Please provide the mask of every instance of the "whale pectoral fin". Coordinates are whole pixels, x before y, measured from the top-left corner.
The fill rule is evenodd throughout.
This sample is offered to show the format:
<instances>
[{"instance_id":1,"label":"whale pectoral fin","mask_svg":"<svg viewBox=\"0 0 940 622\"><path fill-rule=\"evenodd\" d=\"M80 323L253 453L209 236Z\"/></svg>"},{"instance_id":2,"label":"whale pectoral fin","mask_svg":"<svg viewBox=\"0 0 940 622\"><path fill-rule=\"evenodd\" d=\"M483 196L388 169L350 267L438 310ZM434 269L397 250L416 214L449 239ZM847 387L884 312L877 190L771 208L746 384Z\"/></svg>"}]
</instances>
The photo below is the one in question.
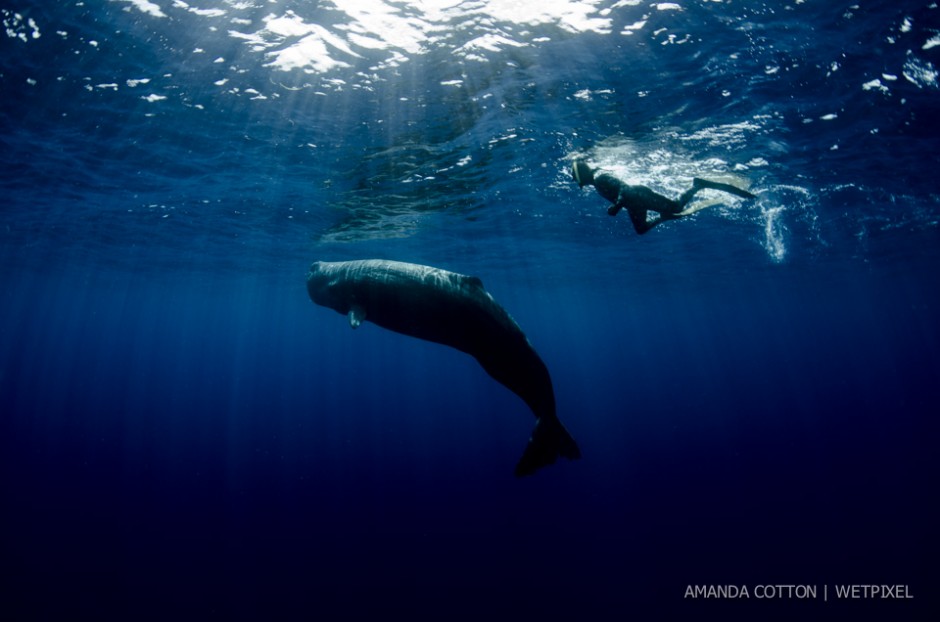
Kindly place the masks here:
<instances>
[{"instance_id":1,"label":"whale pectoral fin","mask_svg":"<svg viewBox=\"0 0 940 622\"><path fill-rule=\"evenodd\" d=\"M348 313L348 318L351 328L355 329L359 327L362 322L366 319L366 312L364 308L358 305L353 305Z\"/></svg>"}]
</instances>

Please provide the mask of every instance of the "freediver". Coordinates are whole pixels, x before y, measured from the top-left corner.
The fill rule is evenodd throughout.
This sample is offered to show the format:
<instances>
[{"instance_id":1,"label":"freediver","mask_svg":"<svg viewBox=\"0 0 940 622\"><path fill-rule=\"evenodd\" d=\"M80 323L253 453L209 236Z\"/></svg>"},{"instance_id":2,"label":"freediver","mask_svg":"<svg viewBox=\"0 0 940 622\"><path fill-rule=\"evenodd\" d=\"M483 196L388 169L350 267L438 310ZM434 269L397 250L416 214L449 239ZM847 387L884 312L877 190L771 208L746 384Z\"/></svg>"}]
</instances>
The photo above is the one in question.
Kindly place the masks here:
<instances>
[{"instance_id":1,"label":"freediver","mask_svg":"<svg viewBox=\"0 0 940 622\"><path fill-rule=\"evenodd\" d=\"M692 188L683 193L677 201L657 193L645 186L627 184L609 173L603 172L598 173L582 159L573 161L572 170L573 177L582 189L586 185L593 185L601 196L613 204L608 208L608 215L614 216L622 209L626 209L637 233L642 235L660 223L692 214L702 207L686 209L687 205L698 191L704 189L712 189L727 192L743 198L757 198L753 194L730 184L694 178ZM658 217L648 221L647 216L649 211L658 212Z\"/></svg>"}]
</instances>

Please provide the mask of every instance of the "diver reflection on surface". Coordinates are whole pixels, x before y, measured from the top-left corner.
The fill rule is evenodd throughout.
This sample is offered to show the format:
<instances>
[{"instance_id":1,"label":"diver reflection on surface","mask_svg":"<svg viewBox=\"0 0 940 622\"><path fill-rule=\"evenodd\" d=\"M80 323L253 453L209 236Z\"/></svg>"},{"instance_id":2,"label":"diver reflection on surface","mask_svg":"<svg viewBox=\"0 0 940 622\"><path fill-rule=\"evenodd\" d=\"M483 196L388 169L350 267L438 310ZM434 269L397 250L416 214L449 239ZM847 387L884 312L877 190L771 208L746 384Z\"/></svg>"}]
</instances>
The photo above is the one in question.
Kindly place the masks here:
<instances>
[{"instance_id":1,"label":"diver reflection on surface","mask_svg":"<svg viewBox=\"0 0 940 622\"><path fill-rule=\"evenodd\" d=\"M667 220L674 220L694 213L706 205L686 209L686 206L698 191L705 189L721 190L743 198L757 198L751 193L730 184L694 178L692 188L683 193L677 201L657 193L645 186L627 184L608 173L602 172L598 173L583 160L574 160L572 167L573 178L582 188L586 185L593 185L599 194L613 204L608 209L608 214L614 216L622 209L626 209L637 233L644 234L657 225ZM651 220L647 220L648 211L658 212L658 216Z\"/></svg>"}]
</instances>

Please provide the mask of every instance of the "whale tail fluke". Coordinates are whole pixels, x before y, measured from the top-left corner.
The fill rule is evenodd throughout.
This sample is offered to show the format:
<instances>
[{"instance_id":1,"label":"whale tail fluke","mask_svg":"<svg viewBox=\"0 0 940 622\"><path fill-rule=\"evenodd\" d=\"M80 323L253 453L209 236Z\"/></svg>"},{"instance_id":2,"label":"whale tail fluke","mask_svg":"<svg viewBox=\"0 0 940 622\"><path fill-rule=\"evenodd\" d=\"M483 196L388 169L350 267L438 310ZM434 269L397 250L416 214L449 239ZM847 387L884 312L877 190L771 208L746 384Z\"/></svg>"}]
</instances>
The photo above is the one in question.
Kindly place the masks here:
<instances>
[{"instance_id":1,"label":"whale tail fluke","mask_svg":"<svg viewBox=\"0 0 940 622\"><path fill-rule=\"evenodd\" d=\"M573 460L581 457L580 450L572 437L557 418L542 417L538 419L527 446L515 469L515 476L520 477L532 474L540 468L554 463L559 456Z\"/></svg>"}]
</instances>

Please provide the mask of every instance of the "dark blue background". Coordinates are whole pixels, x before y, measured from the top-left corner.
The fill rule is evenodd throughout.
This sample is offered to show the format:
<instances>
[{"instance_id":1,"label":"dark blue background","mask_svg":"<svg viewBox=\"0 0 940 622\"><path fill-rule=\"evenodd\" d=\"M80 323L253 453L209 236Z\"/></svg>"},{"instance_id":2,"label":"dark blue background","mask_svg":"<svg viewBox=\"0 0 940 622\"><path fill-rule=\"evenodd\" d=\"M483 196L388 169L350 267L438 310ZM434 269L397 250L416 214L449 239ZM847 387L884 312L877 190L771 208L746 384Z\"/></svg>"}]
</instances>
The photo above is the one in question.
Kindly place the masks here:
<instances>
[{"instance_id":1,"label":"dark blue background","mask_svg":"<svg viewBox=\"0 0 940 622\"><path fill-rule=\"evenodd\" d=\"M940 405L940 241L936 187L936 79L890 81L890 95L860 85L909 62L936 63L936 10L916 2L851 6L689 2L681 12L629 6L613 11L613 34L570 33L547 24L533 29L550 43L492 53L490 64L475 64L434 48L377 77L370 89L329 91L325 76L278 72L180 9L161 22L120 3L23 6L43 30L41 39L0 41L3 214L0 291L0 606L13 619L373 619L377 617L598 620L735 618L912 619L937 606L936 414ZM534 421L524 404L459 352L364 325L354 332L343 317L309 302L303 276L311 260L386 257L476 274L519 323L552 372L559 413L585 456L519 480L511 475ZM658 148L682 155L673 165L718 158L745 169L759 200L706 211L638 238L624 218L609 219L599 196L578 192L565 173L572 153L640 168L654 162ZM906 583L915 600L874 602L692 601L683 598L687 585ZM248 72L221 73L283 95L260 102L212 88L219 53ZM149 103L122 81L147 76L168 101ZM333 24L337 14L290 4L311 23ZM665 45L657 27L692 36L687 46ZM648 13L650 24L631 37L616 34ZM439 85L457 74L466 81L459 92ZM753 122L742 138L723 130ZM118 90L83 86L114 81Z\"/></svg>"}]
</instances>

